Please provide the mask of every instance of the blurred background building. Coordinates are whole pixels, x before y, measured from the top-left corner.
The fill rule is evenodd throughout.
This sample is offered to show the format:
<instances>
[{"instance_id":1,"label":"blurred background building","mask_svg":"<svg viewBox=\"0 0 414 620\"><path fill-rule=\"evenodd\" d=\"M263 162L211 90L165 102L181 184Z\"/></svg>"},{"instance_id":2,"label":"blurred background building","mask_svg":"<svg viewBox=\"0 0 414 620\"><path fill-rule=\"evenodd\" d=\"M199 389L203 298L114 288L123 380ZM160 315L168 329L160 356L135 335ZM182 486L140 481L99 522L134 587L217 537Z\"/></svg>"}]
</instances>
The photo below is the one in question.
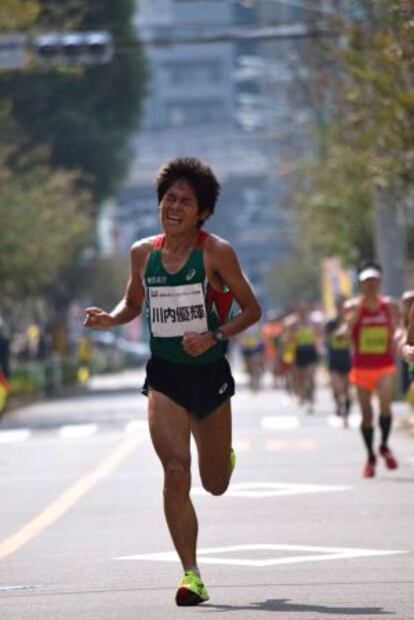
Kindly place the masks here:
<instances>
[{"instance_id":1,"label":"blurred background building","mask_svg":"<svg viewBox=\"0 0 414 620\"><path fill-rule=\"evenodd\" d=\"M253 4L227 1L141 0L136 18L138 36L145 45L149 76L149 85L141 127L134 140L134 157L129 178L120 194L116 217L122 251L126 250L136 238L152 234L159 228L154 187L155 173L163 162L177 156L195 156L208 161L220 179L223 190L217 212L208 224L208 229L230 240L236 247L245 270L265 305L269 303L266 291L266 280L274 265L289 253L291 217L280 162L294 146L298 132L303 137L303 127L298 127L306 118L306 111L292 120L290 85L295 78L285 58L298 63L300 41L282 39L271 42L238 40L236 28L256 28L268 25L287 25L303 19L303 10L269 2ZM230 36L216 42L190 44L173 43L182 37L219 36L227 32Z\"/></svg>"}]
</instances>

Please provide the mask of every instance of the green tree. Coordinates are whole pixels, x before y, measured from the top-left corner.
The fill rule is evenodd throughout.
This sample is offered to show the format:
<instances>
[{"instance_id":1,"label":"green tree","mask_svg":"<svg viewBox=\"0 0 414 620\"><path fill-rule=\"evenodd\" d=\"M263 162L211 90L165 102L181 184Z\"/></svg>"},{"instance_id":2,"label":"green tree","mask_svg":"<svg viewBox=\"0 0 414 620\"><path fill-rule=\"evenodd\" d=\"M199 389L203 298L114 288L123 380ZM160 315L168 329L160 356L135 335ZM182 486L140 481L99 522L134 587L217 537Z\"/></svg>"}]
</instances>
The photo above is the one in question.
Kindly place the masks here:
<instances>
[{"instance_id":1,"label":"green tree","mask_svg":"<svg viewBox=\"0 0 414 620\"><path fill-rule=\"evenodd\" d=\"M4 32L20 30L27 28L33 24L39 16L40 12L39 2L30 0L2 0L0 7L0 32Z\"/></svg>"},{"instance_id":2,"label":"green tree","mask_svg":"<svg viewBox=\"0 0 414 620\"><path fill-rule=\"evenodd\" d=\"M131 0L94 0L90 1L68 0L63 3L53 0L39 0L40 10L35 26L38 31L74 29L85 30L108 30L113 34L115 41L115 55L109 64L80 67L46 67L35 63L28 71L0 75L0 99L11 101L13 117L24 131L26 138L22 148L32 148L38 145L46 145L50 147L51 166L77 171L84 187L91 191L97 203L114 191L126 173L129 159L129 138L132 130L137 126L144 87L145 72L141 53L133 35L131 22L135 3Z\"/></svg>"},{"instance_id":3,"label":"green tree","mask_svg":"<svg viewBox=\"0 0 414 620\"><path fill-rule=\"evenodd\" d=\"M3 309L8 308L15 302L39 295L45 286L54 280L59 270L73 258L84 244L91 231L92 220L88 213L91 198L85 192L81 193L77 187L75 174L64 170L51 170L47 150L39 148L26 152L24 156L16 154L21 137L10 116L7 106L3 105L0 109L0 180L2 190L0 196L1 241L0 248L0 272L1 290L0 305ZM9 139L10 135L14 136L14 144Z\"/></svg>"},{"instance_id":4,"label":"green tree","mask_svg":"<svg viewBox=\"0 0 414 620\"><path fill-rule=\"evenodd\" d=\"M407 228L406 207L414 182L414 47L413 43L414 23L410 17L410 3L402 0L386 0L380 3L369 0L361 0L360 4L370 19L355 21L342 19L336 23L344 35L345 44L335 52L334 87L330 86L330 117L319 137L320 148L314 162L297 168L304 177L295 197L302 215L306 220L316 251L339 253L348 260L372 253L373 244L389 271L391 284L397 282L404 260L404 246L403 231ZM394 244L388 235L400 231L399 241ZM400 250L397 269L395 260Z\"/></svg>"}]
</instances>

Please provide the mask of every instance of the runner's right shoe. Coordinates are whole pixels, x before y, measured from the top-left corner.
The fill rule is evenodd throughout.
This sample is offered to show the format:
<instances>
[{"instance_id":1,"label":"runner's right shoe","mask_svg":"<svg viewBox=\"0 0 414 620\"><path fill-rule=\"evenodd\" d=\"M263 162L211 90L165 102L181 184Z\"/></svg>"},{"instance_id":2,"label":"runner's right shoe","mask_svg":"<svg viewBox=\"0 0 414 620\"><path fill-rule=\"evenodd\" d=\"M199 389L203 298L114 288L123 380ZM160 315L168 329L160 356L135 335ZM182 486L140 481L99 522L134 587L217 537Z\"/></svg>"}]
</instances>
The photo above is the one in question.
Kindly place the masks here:
<instances>
[{"instance_id":1,"label":"runner's right shoe","mask_svg":"<svg viewBox=\"0 0 414 620\"><path fill-rule=\"evenodd\" d=\"M196 606L210 599L206 587L197 574L192 570L187 570L180 580L178 586L175 599L178 606Z\"/></svg>"},{"instance_id":2,"label":"runner's right shoe","mask_svg":"<svg viewBox=\"0 0 414 620\"><path fill-rule=\"evenodd\" d=\"M363 477L366 478L371 478L375 476L376 457L374 455L373 457L369 457L369 458L363 470Z\"/></svg>"}]
</instances>

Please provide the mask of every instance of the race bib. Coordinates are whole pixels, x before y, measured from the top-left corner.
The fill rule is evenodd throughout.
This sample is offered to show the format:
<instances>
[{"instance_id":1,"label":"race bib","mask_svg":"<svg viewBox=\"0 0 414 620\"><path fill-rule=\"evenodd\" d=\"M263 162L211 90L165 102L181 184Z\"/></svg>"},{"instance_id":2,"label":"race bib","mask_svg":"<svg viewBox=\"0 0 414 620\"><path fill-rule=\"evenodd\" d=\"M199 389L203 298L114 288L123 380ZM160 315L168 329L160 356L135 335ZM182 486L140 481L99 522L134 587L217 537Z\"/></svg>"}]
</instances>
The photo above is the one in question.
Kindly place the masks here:
<instances>
[{"instance_id":1,"label":"race bib","mask_svg":"<svg viewBox=\"0 0 414 620\"><path fill-rule=\"evenodd\" d=\"M152 336L157 337L178 337L183 336L185 332L191 331L202 333L208 331L207 316L202 283L193 284L176 286L152 287L149 290L149 300L151 327Z\"/></svg>"},{"instance_id":2,"label":"race bib","mask_svg":"<svg viewBox=\"0 0 414 620\"><path fill-rule=\"evenodd\" d=\"M359 351L363 354L382 354L387 353L389 336L388 329L386 326L369 326L361 328L359 343Z\"/></svg>"}]
</instances>

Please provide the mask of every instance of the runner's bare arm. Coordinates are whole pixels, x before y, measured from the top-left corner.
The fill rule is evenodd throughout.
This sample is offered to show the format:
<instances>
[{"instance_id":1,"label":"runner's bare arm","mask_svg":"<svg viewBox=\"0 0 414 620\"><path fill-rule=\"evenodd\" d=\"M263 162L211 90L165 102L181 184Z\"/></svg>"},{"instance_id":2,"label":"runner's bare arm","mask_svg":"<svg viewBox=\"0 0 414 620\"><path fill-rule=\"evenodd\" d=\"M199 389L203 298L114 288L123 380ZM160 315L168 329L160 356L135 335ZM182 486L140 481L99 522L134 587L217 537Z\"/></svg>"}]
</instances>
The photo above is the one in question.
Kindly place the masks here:
<instances>
[{"instance_id":1,"label":"runner's bare arm","mask_svg":"<svg viewBox=\"0 0 414 620\"><path fill-rule=\"evenodd\" d=\"M215 237L205 248L205 260L207 275L225 284L231 291L241 310L239 314L221 327L226 337L230 338L237 335L261 318L261 309L251 286L241 269L236 253L228 243ZM194 356L203 353L216 343L211 334L196 334L192 332L183 337L183 346L186 352Z\"/></svg>"},{"instance_id":2,"label":"runner's bare arm","mask_svg":"<svg viewBox=\"0 0 414 620\"><path fill-rule=\"evenodd\" d=\"M242 311L230 321L221 328L228 338L235 336L258 321L261 316L261 309L254 292L251 286L241 268L235 251L228 243L220 240L217 244L211 256L211 266L215 272L230 290L239 306Z\"/></svg>"},{"instance_id":3,"label":"runner's bare arm","mask_svg":"<svg viewBox=\"0 0 414 620\"><path fill-rule=\"evenodd\" d=\"M345 338L350 336L353 328L358 318L360 307L360 302L359 298L354 298L347 301L344 306L343 311L341 318L341 323L335 333L338 338Z\"/></svg>"},{"instance_id":4,"label":"runner's bare arm","mask_svg":"<svg viewBox=\"0 0 414 620\"><path fill-rule=\"evenodd\" d=\"M401 310L398 302L394 299L390 299L389 302L389 306L391 314L392 322L394 330L396 330L400 327L401 323Z\"/></svg>"},{"instance_id":5,"label":"runner's bare arm","mask_svg":"<svg viewBox=\"0 0 414 620\"><path fill-rule=\"evenodd\" d=\"M125 293L122 299L113 310L109 313L99 308L94 307L90 307L85 310L86 316L84 323L86 327L105 329L118 325L125 324L131 321L141 313L142 305L144 298L144 292L141 280L146 259L151 247L147 240L143 240L134 244L131 249L130 258L130 274Z\"/></svg>"},{"instance_id":6,"label":"runner's bare arm","mask_svg":"<svg viewBox=\"0 0 414 620\"><path fill-rule=\"evenodd\" d=\"M410 310L408 320L408 326L406 332L405 337L400 344L399 351L403 359L408 363L414 363L414 303Z\"/></svg>"}]
</instances>

